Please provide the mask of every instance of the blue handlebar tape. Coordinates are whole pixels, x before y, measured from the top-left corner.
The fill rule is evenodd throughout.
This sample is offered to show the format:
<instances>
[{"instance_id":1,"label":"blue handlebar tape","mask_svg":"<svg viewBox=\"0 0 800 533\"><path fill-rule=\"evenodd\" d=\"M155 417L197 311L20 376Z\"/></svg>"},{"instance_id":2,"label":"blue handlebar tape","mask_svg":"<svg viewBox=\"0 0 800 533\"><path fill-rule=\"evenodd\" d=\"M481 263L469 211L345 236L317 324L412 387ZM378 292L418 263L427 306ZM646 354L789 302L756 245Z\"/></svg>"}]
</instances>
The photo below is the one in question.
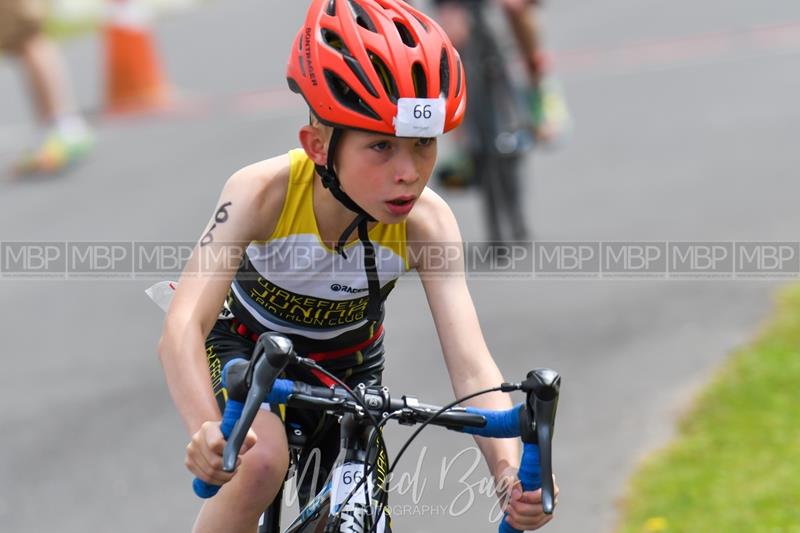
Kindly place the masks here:
<instances>
[{"instance_id":1,"label":"blue handlebar tape","mask_svg":"<svg viewBox=\"0 0 800 533\"><path fill-rule=\"evenodd\" d=\"M272 403L285 404L288 400L289 395L293 392L294 385L294 381L283 379L276 379L273 384L270 392L267 397L262 401ZM223 387L228 387L228 371L232 366L242 364L247 364L247 360L240 358L231 359L223 368L222 375L222 383Z\"/></svg>"},{"instance_id":2,"label":"blue handlebar tape","mask_svg":"<svg viewBox=\"0 0 800 533\"><path fill-rule=\"evenodd\" d=\"M475 435L496 438L511 438L520 436L520 410L524 405L519 404L511 409L504 411L489 410L471 407L466 408L467 412L483 416L486 420L486 426L479 428L466 427L461 431ZM533 491L541 487L541 472L538 445L525 443L518 475L524 492ZM500 523L499 528L499 533L520 533L509 524L504 516Z\"/></svg>"},{"instance_id":3,"label":"blue handlebar tape","mask_svg":"<svg viewBox=\"0 0 800 533\"><path fill-rule=\"evenodd\" d=\"M227 440L234 426L241 416L245 404L229 399L226 404L220 428L224 437ZM285 404L293 391L294 385L294 381L283 379L277 379L274 383L271 391L265 401L281 404ZM214 496L218 491L220 487L216 485L209 484L197 478L193 479L193 488L195 493L198 497L206 499ZM224 371L223 376L228 377Z\"/></svg>"},{"instance_id":4,"label":"blue handlebar tape","mask_svg":"<svg viewBox=\"0 0 800 533\"><path fill-rule=\"evenodd\" d=\"M294 391L294 383L292 380L282 379L276 379L269 394L265 400L270 403L281 404L287 404L289 397Z\"/></svg>"},{"instance_id":5,"label":"blue handlebar tape","mask_svg":"<svg viewBox=\"0 0 800 533\"><path fill-rule=\"evenodd\" d=\"M521 482L524 491L533 491L541 488L541 472L538 446L535 444L525 443L520 467L518 472L518 476ZM499 533L519 533L521 530L514 529L506 520L506 516L500 522Z\"/></svg>"},{"instance_id":6,"label":"blue handlebar tape","mask_svg":"<svg viewBox=\"0 0 800 533\"><path fill-rule=\"evenodd\" d=\"M495 438L511 438L520 436L519 416L522 405L521 403L510 409L503 411L490 410L471 407L466 407L466 412L483 416L486 420L486 425L482 428L466 427L461 430L465 433L481 436Z\"/></svg>"},{"instance_id":7,"label":"blue handlebar tape","mask_svg":"<svg viewBox=\"0 0 800 533\"><path fill-rule=\"evenodd\" d=\"M226 403L225 409L221 423L220 429L225 439L228 438L234 426L239 419L241 415L244 405L243 403L229 399ZM214 496L218 491L220 486L207 483L199 478L195 478L192 484L194 492L198 497L206 499Z\"/></svg>"},{"instance_id":8,"label":"blue handlebar tape","mask_svg":"<svg viewBox=\"0 0 800 533\"><path fill-rule=\"evenodd\" d=\"M238 357L233 359L232 359L226 363L222 370L222 386L226 389L228 386L228 374L229 368L239 364L248 365L248 360L242 357Z\"/></svg>"}]
</instances>

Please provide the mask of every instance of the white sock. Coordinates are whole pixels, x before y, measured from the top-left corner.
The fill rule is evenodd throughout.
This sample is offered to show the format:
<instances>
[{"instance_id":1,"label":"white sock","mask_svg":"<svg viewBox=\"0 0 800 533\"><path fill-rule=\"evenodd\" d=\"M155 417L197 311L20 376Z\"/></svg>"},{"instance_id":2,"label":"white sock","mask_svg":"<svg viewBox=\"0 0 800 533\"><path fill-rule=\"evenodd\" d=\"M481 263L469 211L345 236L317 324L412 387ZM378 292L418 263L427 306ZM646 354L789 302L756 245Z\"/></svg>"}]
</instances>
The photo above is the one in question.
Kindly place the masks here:
<instances>
[{"instance_id":1,"label":"white sock","mask_svg":"<svg viewBox=\"0 0 800 533\"><path fill-rule=\"evenodd\" d=\"M89 133L89 127L81 116L77 114L68 114L56 118L53 124L54 129L63 137L67 139L77 139L86 137Z\"/></svg>"}]
</instances>

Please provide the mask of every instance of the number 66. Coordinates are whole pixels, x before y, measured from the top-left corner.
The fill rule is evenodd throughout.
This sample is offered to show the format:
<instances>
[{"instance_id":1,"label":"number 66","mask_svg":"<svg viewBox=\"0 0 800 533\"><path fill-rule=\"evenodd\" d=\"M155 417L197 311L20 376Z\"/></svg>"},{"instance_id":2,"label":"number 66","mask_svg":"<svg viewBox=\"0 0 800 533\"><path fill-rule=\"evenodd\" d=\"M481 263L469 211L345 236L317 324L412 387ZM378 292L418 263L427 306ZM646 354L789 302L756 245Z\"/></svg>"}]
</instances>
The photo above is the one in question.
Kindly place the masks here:
<instances>
[{"instance_id":1,"label":"number 66","mask_svg":"<svg viewBox=\"0 0 800 533\"><path fill-rule=\"evenodd\" d=\"M413 115L415 119L421 119L419 118L430 119L432 114L430 105L425 105L419 104L413 107Z\"/></svg>"}]
</instances>

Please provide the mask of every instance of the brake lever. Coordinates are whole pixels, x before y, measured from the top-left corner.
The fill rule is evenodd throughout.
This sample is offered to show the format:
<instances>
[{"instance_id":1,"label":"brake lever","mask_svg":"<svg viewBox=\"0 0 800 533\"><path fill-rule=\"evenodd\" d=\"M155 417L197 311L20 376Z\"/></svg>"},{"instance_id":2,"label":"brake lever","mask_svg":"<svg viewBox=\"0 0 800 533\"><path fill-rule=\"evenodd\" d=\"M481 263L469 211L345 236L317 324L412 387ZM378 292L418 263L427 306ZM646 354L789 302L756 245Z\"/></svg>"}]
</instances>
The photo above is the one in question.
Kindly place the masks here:
<instances>
[{"instance_id":1,"label":"brake lever","mask_svg":"<svg viewBox=\"0 0 800 533\"><path fill-rule=\"evenodd\" d=\"M275 380L294 356L293 344L288 338L281 334L274 332L263 333L258 339L252 360L245 375L245 380L249 386L241 416L234 426L224 448L223 455L223 469L227 472L232 472L235 468L238 455L247 433L253 422L262 403L271 390Z\"/></svg>"},{"instance_id":2,"label":"brake lever","mask_svg":"<svg viewBox=\"0 0 800 533\"><path fill-rule=\"evenodd\" d=\"M552 465L552 441L557 407L561 383L561 376L552 369L536 369L528 373L527 378L520 387L527 395L525 412L527 420L522 432L522 439L525 443L538 445L539 450L541 477L543 510L547 514L552 514L555 506L555 501Z\"/></svg>"}]
</instances>

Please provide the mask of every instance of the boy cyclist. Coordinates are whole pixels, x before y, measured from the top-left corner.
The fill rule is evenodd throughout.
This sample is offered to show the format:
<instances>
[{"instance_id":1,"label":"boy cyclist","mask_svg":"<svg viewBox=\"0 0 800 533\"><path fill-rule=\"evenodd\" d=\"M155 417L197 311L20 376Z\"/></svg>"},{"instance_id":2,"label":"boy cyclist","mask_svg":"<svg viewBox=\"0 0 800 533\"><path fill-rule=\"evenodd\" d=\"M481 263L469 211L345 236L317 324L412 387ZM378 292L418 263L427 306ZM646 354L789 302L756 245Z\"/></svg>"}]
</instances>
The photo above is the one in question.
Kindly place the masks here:
<instances>
[{"instance_id":1,"label":"boy cyclist","mask_svg":"<svg viewBox=\"0 0 800 533\"><path fill-rule=\"evenodd\" d=\"M431 244L462 242L452 211L427 185L436 157L436 136L460 124L466 101L465 79L458 55L438 24L399 0L314 0L290 53L287 76L290 87L304 97L313 117L298 133L302 148L249 166L235 173L224 186L217 209L186 267L168 313L159 349L170 392L192 438L186 449L186 466L197 478L222 486L219 494L205 503L195 525L195 532L254 532L262 510L273 500L285 476L288 463L287 440L281 420L266 408L261 410L244 445L236 473L224 473L220 460L224 442L218 426L224 395L219 383L219 370L230 358L249 355L259 334L270 329L290 336L299 354L313 358L350 384L379 384L384 363L383 334L383 303L399 275L412 268L420 272L455 393L458 397L504 381L485 344L465 281L463 257L442 265L425 259ZM322 482L338 452L338 432L334 421L287 409L286 419L301 425L308 436L308 449L317 448L322 455ZM507 440L478 440L491 474L499 481L515 480L519 451L517 443ZM540 491L523 493L515 484L508 509L511 524L520 529L536 529L551 519L542 512ZM472 401L472 405L503 410L511 406L508 396L496 392ZM319 383L324 377L288 368L289 378ZM292 257L313 258L300 270ZM228 316L219 319L223 302ZM304 487L305 495L320 487Z\"/></svg>"}]
</instances>

